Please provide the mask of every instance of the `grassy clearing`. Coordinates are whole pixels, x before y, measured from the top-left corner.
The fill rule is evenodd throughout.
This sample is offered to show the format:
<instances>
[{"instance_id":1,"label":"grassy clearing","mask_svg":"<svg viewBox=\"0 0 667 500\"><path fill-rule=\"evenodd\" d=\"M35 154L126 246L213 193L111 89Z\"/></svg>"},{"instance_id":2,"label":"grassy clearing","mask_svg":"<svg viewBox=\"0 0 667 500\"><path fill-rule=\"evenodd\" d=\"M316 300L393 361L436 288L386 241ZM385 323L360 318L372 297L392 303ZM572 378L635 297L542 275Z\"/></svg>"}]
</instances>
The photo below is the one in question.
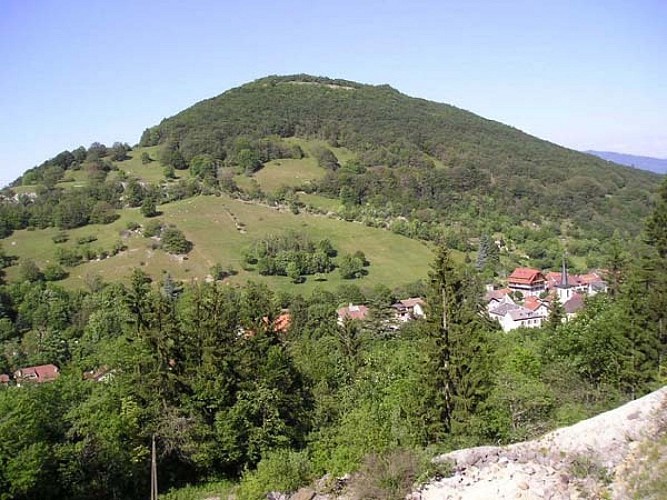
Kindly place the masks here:
<instances>
[{"instance_id":1,"label":"grassy clearing","mask_svg":"<svg viewBox=\"0 0 667 500\"><path fill-rule=\"evenodd\" d=\"M328 198L323 196L314 194L306 193L299 193L299 200L308 205L310 205L321 210L324 210L328 212L336 212L341 206L341 202L337 199Z\"/></svg>"},{"instance_id":2,"label":"grassy clearing","mask_svg":"<svg viewBox=\"0 0 667 500\"><path fill-rule=\"evenodd\" d=\"M341 147L331 147L328 141L312 139L304 139L293 137L285 139L286 142L293 144L299 145L304 152L310 157L313 157L312 151L314 147L318 146L325 147L331 150L337 158L341 165L350 160L354 159L355 155L351 150Z\"/></svg>"},{"instance_id":3,"label":"grassy clearing","mask_svg":"<svg viewBox=\"0 0 667 500\"><path fill-rule=\"evenodd\" d=\"M276 160L269 162L258 172L254 176L261 188L265 192L274 192L283 186L296 187L315 180L321 179L325 173L325 169L318 166L315 158L304 158L302 159L286 159Z\"/></svg>"},{"instance_id":4,"label":"grassy clearing","mask_svg":"<svg viewBox=\"0 0 667 500\"><path fill-rule=\"evenodd\" d=\"M218 498L223 499L228 497L233 491L236 485L228 481L216 481L194 486L191 485L172 490L158 496L162 500L201 500L211 498Z\"/></svg>"},{"instance_id":5,"label":"grassy clearing","mask_svg":"<svg viewBox=\"0 0 667 500\"><path fill-rule=\"evenodd\" d=\"M149 183L157 183L165 181L164 168L158 161L158 152L159 146L153 146L144 148L138 147L128 153L130 159L120 162L113 162L116 166L130 177L134 177ZM175 173L178 179L189 178L189 170L177 170ZM147 164L142 164L141 157L144 152L148 153L150 157L153 161Z\"/></svg>"},{"instance_id":6,"label":"grassy clearing","mask_svg":"<svg viewBox=\"0 0 667 500\"><path fill-rule=\"evenodd\" d=\"M251 279L265 283L273 289L296 291L307 294L317 287L332 289L344 283L370 288L379 283L394 287L425 277L432 258L431 250L424 244L380 229L369 228L359 224L304 214L297 215L225 197L201 196L158 207L164 213L157 218L177 225L195 245L186 260L149 248L150 240L134 234L122 238L128 249L118 255L99 261L88 262L70 270L70 277L63 282L66 286L82 287L88 274L98 274L106 281L126 279L135 267L140 267L155 278L159 277L167 269L174 278L187 281L204 279L213 263L221 263L226 269L233 268L239 272L229 282L241 283ZM314 239L329 238L340 253L363 251L371 263L368 275L358 280L342 280L337 272L328 274L325 281L316 281L310 277L303 284L295 285L286 277L262 276L242 269L242 251L255 240L272 233L277 234L291 229L305 232ZM45 230L19 231L2 242L9 255L32 258L42 267L55 257L56 245L51 239L59 230L51 228ZM94 248L110 248L121 236L129 220L144 224L148 221L135 209L121 210L121 218L110 225L95 225L68 231L70 241L60 245L75 245L78 238L92 234L99 239L90 245ZM8 279L16 276L16 266L6 270ZM244 225L244 232L237 230L236 221Z\"/></svg>"}]
</instances>

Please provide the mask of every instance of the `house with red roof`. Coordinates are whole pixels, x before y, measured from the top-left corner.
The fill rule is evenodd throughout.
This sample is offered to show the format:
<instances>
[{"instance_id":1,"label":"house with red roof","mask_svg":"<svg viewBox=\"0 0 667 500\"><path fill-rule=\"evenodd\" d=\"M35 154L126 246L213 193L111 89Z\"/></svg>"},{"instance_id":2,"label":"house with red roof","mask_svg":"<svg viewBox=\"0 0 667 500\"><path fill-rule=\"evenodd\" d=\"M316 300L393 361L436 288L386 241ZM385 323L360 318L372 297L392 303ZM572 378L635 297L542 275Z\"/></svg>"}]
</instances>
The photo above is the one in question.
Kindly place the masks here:
<instances>
[{"instance_id":1,"label":"house with red roof","mask_svg":"<svg viewBox=\"0 0 667 500\"><path fill-rule=\"evenodd\" d=\"M24 383L42 383L52 381L59 377L59 368L52 364L48 364L46 365L42 365L23 368L15 371L13 375L17 386L21 386Z\"/></svg>"},{"instance_id":2,"label":"house with red roof","mask_svg":"<svg viewBox=\"0 0 667 500\"><path fill-rule=\"evenodd\" d=\"M0 374L0 385L8 385L10 381L10 376L6 374Z\"/></svg>"},{"instance_id":3,"label":"house with red roof","mask_svg":"<svg viewBox=\"0 0 667 500\"><path fill-rule=\"evenodd\" d=\"M528 296L524 302L523 307L539 315L544 318L548 318L550 311L549 307L546 302L542 300L535 296Z\"/></svg>"},{"instance_id":4,"label":"house with red roof","mask_svg":"<svg viewBox=\"0 0 667 500\"><path fill-rule=\"evenodd\" d=\"M369 312L369 308L363 305L355 305L351 303L348 306L339 308L337 311L338 320L338 324L342 326L346 320L359 320L359 321L367 319Z\"/></svg>"},{"instance_id":5,"label":"house with red roof","mask_svg":"<svg viewBox=\"0 0 667 500\"><path fill-rule=\"evenodd\" d=\"M521 292L524 297L531 296L537 296L546 289L546 279L542 272L536 269L528 268L516 268L508 278L508 288L514 292Z\"/></svg>"}]
</instances>

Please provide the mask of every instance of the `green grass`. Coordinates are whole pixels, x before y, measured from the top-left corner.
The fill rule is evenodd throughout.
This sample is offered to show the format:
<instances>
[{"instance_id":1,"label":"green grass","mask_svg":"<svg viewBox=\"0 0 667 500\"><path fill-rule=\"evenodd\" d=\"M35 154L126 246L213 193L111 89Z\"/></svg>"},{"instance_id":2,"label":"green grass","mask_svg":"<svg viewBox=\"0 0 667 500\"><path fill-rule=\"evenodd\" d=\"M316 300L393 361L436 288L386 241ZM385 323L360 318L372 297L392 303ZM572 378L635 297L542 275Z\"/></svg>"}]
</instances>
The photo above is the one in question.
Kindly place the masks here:
<instances>
[{"instance_id":1,"label":"green grass","mask_svg":"<svg viewBox=\"0 0 667 500\"><path fill-rule=\"evenodd\" d=\"M161 500L202 500L212 498L218 498L225 499L231 494L237 485L225 480L222 481L215 481L198 485L190 485L177 489L173 489L166 493L158 495Z\"/></svg>"},{"instance_id":2,"label":"green grass","mask_svg":"<svg viewBox=\"0 0 667 500\"><path fill-rule=\"evenodd\" d=\"M254 176L261 188L265 192L274 192L283 186L293 187L297 187L323 177L326 170L318 166L315 159L309 157L301 159L286 159L276 160L269 162L259 171Z\"/></svg>"},{"instance_id":3,"label":"green grass","mask_svg":"<svg viewBox=\"0 0 667 500\"><path fill-rule=\"evenodd\" d=\"M163 270L168 270L174 278L187 281L204 279L213 264L219 263L228 268L232 267L239 272L229 282L241 283L251 279L265 283L273 289L297 291L306 294L318 287L333 289L345 282L369 288L380 283L394 287L426 277L432 257L429 247L422 243L390 232L354 223L305 214L298 215L224 197L201 196L158 207L164 213L157 218L177 225L195 245L185 261L158 250L152 250L148 247L151 240L133 234L123 239L128 249L120 254L100 261L92 261L70 269L70 276L62 283L71 287L81 287L88 274L98 274L106 281L125 280L135 267L140 267L155 278L159 278ZM254 241L267 235L281 233L288 230L304 231L314 239L329 238L340 253L363 251L371 263L367 276L357 280L342 280L337 271L326 275L326 281L317 282L310 276L304 284L294 285L287 277L265 276L242 270L241 252ZM3 246L9 255L32 258L42 267L55 256L56 245L51 239L59 230L50 228L44 230L18 231L3 241ZM109 249L120 237L119 233L125 229L128 221L147 222L137 209L123 209L120 219L111 224L90 226L69 231L70 241L60 245L75 245L77 238L92 234L98 236L98 241L92 243L91 247ZM8 279L15 279L17 270L16 266L6 270ZM233 216L246 227L244 234L237 229Z\"/></svg>"},{"instance_id":4,"label":"green grass","mask_svg":"<svg viewBox=\"0 0 667 500\"><path fill-rule=\"evenodd\" d=\"M341 147L332 147L327 141L314 139L305 139L293 137L285 139L285 141L291 144L299 145L304 152L310 157L312 157L312 149L316 146L320 146L325 147L331 150L337 158L341 165L348 161L353 159L356 155L349 149Z\"/></svg>"},{"instance_id":5,"label":"green grass","mask_svg":"<svg viewBox=\"0 0 667 500\"><path fill-rule=\"evenodd\" d=\"M158 152L159 146L154 146L150 147L138 147L129 152L130 159L120 162L114 162L118 169L123 171L130 177L134 177L149 183L158 183L166 180L164 173L164 167L158 162ZM175 173L177 178L181 179L190 177L189 170L177 170ZM142 164L141 157L144 152L148 153L153 161L147 164ZM114 176L113 171L109 176Z\"/></svg>"},{"instance_id":6,"label":"green grass","mask_svg":"<svg viewBox=\"0 0 667 500\"><path fill-rule=\"evenodd\" d=\"M308 205L310 205L321 210L324 210L328 212L335 212L341 207L341 202L337 199L328 198L323 196L314 194L306 193L299 193L299 200Z\"/></svg>"}]
</instances>

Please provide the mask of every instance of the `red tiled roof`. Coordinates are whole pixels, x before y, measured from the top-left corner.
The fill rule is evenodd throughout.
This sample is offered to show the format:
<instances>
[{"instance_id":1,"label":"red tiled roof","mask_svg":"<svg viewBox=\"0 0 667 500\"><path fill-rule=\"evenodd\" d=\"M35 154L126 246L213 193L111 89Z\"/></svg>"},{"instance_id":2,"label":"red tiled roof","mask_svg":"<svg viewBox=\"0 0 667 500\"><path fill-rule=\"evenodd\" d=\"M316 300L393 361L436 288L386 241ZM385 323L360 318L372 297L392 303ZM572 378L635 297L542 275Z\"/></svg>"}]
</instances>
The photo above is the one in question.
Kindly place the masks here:
<instances>
[{"instance_id":1,"label":"red tiled roof","mask_svg":"<svg viewBox=\"0 0 667 500\"><path fill-rule=\"evenodd\" d=\"M509 277L508 280L510 283L523 284L532 284L536 282L544 281L544 275L538 270L530 268L516 268Z\"/></svg>"},{"instance_id":2,"label":"red tiled roof","mask_svg":"<svg viewBox=\"0 0 667 500\"><path fill-rule=\"evenodd\" d=\"M549 272L546 276L547 281L549 286L552 287L560 285L562 281L562 273L558 272ZM568 286L576 286L581 284L581 277L577 275L572 275L568 274Z\"/></svg>"},{"instance_id":3,"label":"red tiled roof","mask_svg":"<svg viewBox=\"0 0 667 500\"><path fill-rule=\"evenodd\" d=\"M356 305L350 304L349 306L340 308L336 311L340 320L351 319L361 320L365 319L368 314L369 310L366 306L362 305Z\"/></svg>"},{"instance_id":4,"label":"red tiled roof","mask_svg":"<svg viewBox=\"0 0 667 500\"><path fill-rule=\"evenodd\" d=\"M3 384L9 383L10 379L9 375L5 374L0 374L0 383L5 383Z\"/></svg>"},{"instance_id":5,"label":"red tiled roof","mask_svg":"<svg viewBox=\"0 0 667 500\"><path fill-rule=\"evenodd\" d=\"M488 302L492 300L500 300L511 292L511 290L507 288L502 288L504 289L494 290L488 291L485 295L485 300Z\"/></svg>"},{"instance_id":6,"label":"red tiled roof","mask_svg":"<svg viewBox=\"0 0 667 500\"><path fill-rule=\"evenodd\" d=\"M22 368L16 371L14 375L15 379L20 380L31 380L39 383L54 380L59 377L59 370L54 364L49 364L45 365L42 365L31 367Z\"/></svg>"},{"instance_id":7,"label":"red tiled roof","mask_svg":"<svg viewBox=\"0 0 667 500\"><path fill-rule=\"evenodd\" d=\"M289 313L290 312L286 312L281 314L275 319L273 323L273 327L274 331L280 333L284 333L288 330L291 325L291 317Z\"/></svg>"},{"instance_id":8,"label":"red tiled roof","mask_svg":"<svg viewBox=\"0 0 667 500\"><path fill-rule=\"evenodd\" d=\"M533 311L537 310L541 305L542 307L542 301L538 299L539 298L532 296L530 296L525 299L524 303L524 307L529 310Z\"/></svg>"},{"instance_id":9,"label":"red tiled roof","mask_svg":"<svg viewBox=\"0 0 667 500\"><path fill-rule=\"evenodd\" d=\"M598 273L592 272L593 273L589 273L578 276L579 280L584 284L588 285L592 283L603 281L601 277Z\"/></svg>"}]
</instances>

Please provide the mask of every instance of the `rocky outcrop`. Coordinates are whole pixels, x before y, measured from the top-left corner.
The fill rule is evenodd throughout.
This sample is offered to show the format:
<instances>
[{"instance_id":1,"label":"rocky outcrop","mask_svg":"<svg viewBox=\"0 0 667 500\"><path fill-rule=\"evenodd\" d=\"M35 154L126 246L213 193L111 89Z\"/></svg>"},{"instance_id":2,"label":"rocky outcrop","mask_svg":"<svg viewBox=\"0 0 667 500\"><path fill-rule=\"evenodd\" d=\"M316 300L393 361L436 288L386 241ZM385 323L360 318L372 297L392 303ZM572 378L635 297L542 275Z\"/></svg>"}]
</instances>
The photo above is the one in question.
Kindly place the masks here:
<instances>
[{"instance_id":1,"label":"rocky outcrop","mask_svg":"<svg viewBox=\"0 0 667 500\"><path fill-rule=\"evenodd\" d=\"M621 407L568 427L559 429L535 440L502 447L482 447L460 450L440 456L435 460L452 462L454 470L453 476L431 483L409 496L412 500L468 499L559 499L596 498L628 498L626 478L630 462L635 461L642 444L664 431L667 394L666 387Z\"/></svg>"}]
</instances>

